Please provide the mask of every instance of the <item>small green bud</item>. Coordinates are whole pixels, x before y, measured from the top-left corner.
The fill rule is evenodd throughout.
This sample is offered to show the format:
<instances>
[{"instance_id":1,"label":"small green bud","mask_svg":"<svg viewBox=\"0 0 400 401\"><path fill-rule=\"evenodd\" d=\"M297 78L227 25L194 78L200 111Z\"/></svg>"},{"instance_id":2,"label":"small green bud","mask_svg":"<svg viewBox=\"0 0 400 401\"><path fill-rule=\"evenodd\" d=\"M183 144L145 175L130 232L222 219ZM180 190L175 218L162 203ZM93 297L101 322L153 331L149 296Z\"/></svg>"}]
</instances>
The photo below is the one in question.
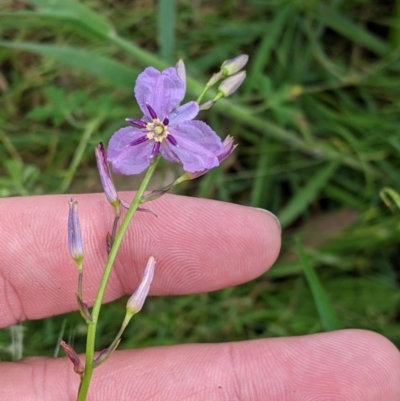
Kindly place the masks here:
<instances>
[{"instance_id":1,"label":"small green bud","mask_svg":"<svg viewBox=\"0 0 400 401\"><path fill-rule=\"evenodd\" d=\"M207 101L203 103L199 106L199 110L206 110L210 109L214 104L215 102L214 100L211 100Z\"/></svg>"},{"instance_id":2,"label":"small green bud","mask_svg":"<svg viewBox=\"0 0 400 401\"><path fill-rule=\"evenodd\" d=\"M223 97L227 97L233 94L241 85L246 77L246 73L245 71L241 71L227 78L223 81L221 83L218 88L218 92L222 93Z\"/></svg>"},{"instance_id":3,"label":"small green bud","mask_svg":"<svg viewBox=\"0 0 400 401\"><path fill-rule=\"evenodd\" d=\"M245 54L242 54L232 59L228 60L226 60L221 66L221 70L225 75L226 76L230 76L238 72L247 64L249 56Z\"/></svg>"}]
</instances>

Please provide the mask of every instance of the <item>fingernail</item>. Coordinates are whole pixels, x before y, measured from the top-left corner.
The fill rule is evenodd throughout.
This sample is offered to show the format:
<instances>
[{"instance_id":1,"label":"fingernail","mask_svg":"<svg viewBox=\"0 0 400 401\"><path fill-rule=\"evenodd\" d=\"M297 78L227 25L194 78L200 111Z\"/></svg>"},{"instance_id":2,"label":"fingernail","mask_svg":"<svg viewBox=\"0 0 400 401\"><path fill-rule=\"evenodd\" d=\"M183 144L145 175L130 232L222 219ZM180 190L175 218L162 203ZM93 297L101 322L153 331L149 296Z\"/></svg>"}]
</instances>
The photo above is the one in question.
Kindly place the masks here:
<instances>
[{"instance_id":1,"label":"fingernail","mask_svg":"<svg viewBox=\"0 0 400 401\"><path fill-rule=\"evenodd\" d=\"M260 208L253 208L255 209L263 212L267 214L273 218L277 225L281 233L282 233L282 228L279 220L273 213L268 210Z\"/></svg>"}]
</instances>

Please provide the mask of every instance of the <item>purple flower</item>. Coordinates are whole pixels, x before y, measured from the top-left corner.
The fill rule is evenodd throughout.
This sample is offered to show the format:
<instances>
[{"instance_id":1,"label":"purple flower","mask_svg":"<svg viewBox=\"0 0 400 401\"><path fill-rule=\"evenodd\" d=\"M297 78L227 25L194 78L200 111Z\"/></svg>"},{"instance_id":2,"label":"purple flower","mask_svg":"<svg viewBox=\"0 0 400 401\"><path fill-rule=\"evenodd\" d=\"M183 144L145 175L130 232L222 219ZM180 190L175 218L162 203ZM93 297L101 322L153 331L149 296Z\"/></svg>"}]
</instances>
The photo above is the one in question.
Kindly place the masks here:
<instances>
[{"instance_id":1,"label":"purple flower","mask_svg":"<svg viewBox=\"0 0 400 401\"><path fill-rule=\"evenodd\" d=\"M126 121L133 125L117 130L110 140L108 148L108 160L112 165L115 172L126 175L138 174L148 167L152 158L159 153L166 161L182 163L184 171L193 173L210 169L219 165L219 155L225 151L221 140L207 124L198 120L193 120L199 112L199 105L192 101L180 106L185 94L185 83L177 72L176 68L172 67L166 69L161 72L152 67L148 67L138 76L135 86L134 93L140 108L144 115L141 119L128 118Z\"/></svg>"}]
</instances>

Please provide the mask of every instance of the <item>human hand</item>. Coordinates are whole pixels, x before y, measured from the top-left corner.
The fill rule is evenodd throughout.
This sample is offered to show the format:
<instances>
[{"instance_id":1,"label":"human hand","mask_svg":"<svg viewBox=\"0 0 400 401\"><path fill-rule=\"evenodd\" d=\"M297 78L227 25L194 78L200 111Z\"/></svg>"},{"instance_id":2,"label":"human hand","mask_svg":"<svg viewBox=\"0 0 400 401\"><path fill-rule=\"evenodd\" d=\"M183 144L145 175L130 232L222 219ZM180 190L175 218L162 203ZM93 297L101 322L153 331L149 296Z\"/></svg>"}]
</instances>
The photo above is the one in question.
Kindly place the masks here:
<instances>
[{"instance_id":1,"label":"human hand","mask_svg":"<svg viewBox=\"0 0 400 401\"><path fill-rule=\"evenodd\" d=\"M378 334L360 330L345 330L334 332L290 338L277 338L220 344L197 344L134 350L116 351L106 363L95 370L87 400L155 400L172 401L189 400L210 401L214 400L289 401L295 400L396 401L400 400L400 354L393 344ZM155 277L151 289L151 295L174 295L210 291L239 284L257 277L273 264L278 254L280 245L280 231L274 219L268 214L255 209L214 201L173 196L165 196L151 203L151 209L159 215L157 219L142 213L137 214L123 245L106 293L106 302L133 292L139 281L148 256L153 255L157 261ZM1 230L0 235L0 327L5 327L26 319L38 319L76 309L76 270L67 250L66 231L68 196L44 196L43 197L0 199ZM34 401L75 400L79 379L67 358L30 358L14 363L0 363L0 400ZM103 194L78 196L80 217L85 247L86 272L84 283L85 301L94 299L106 255L104 235L114 217Z\"/></svg>"}]
</instances>

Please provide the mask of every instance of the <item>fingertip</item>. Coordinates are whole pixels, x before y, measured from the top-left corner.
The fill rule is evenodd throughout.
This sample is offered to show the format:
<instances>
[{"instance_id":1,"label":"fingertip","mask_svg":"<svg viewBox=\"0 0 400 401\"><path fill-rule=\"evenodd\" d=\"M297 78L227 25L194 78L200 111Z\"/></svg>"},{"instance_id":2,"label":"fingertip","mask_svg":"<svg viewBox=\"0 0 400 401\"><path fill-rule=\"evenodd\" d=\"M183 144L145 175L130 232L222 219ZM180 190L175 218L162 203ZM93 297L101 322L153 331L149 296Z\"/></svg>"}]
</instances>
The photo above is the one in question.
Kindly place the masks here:
<instances>
[{"instance_id":1,"label":"fingertip","mask_svg":"<svg viewBox=\"0 0 400 401\"><path fill-rule=\"evenodd\" d=\"M370 367L371 378L375 379L377 378L382 388L393 389L397 389L399 398L400 400L400 352L393 342L381 334L369 330L353 329L341 331L345 336L347 333L349 339L354 346L359 348L362 355L366 355L369 360L367 362Z\"/></svg>"}]
</instances>

